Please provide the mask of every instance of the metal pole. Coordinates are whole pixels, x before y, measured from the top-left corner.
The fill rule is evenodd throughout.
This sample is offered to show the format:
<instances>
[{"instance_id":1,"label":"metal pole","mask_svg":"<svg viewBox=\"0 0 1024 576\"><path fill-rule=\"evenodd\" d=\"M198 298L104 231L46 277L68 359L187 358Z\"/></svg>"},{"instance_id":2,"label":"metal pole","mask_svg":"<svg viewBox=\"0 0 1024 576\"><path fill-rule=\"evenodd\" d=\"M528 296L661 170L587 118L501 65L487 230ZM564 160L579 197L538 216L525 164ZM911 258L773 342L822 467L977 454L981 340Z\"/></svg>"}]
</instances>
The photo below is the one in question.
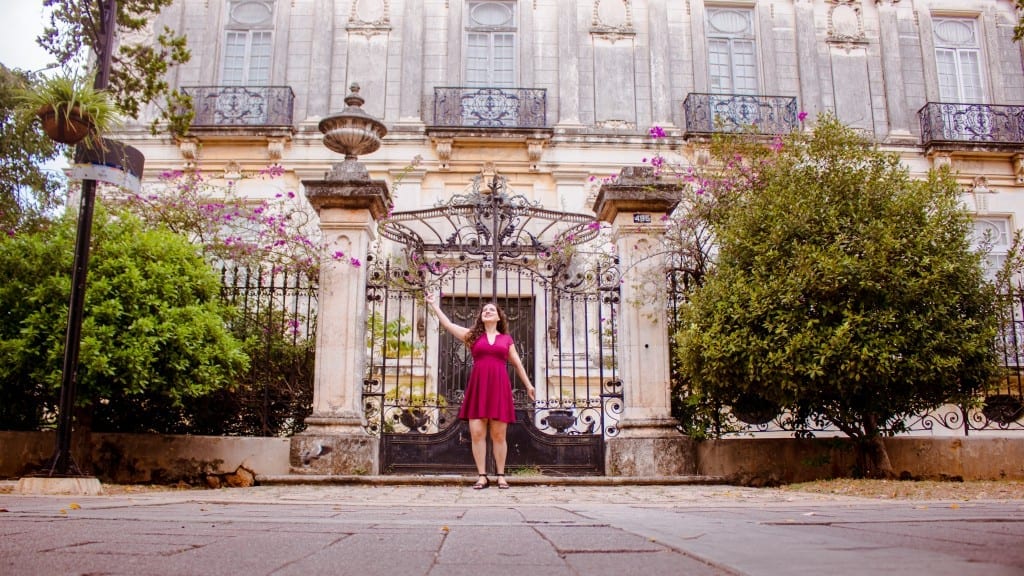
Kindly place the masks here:
<instances>
[{"instance_id":1,"label":"metal pole","mask_svg":"<svg viewBox=\"0 0 1024 576\"><path fill-rule=\"evenodd\" d=\"M83 180L77 228L70 300L62 372L56 447L48 475L55 476L82 475L71 455L72 418L75 400L82 324L83 318L91 233L95 201L96 180ZM116 0L99 0L101 31L97 47L98 70L94 83L95 89L105 89L109 84L116 13Z\"/></svg>"},{"instance_id":2,"label":"metal pole","mask_svg":"<svg viewBox=\"0 0 1024 576\"><path fill-rule=\"evenodd\" d=\"M492 253L492 293L491 300L497 304L497 294L498 274L497 265L500 253L499 238L498 239L499 229L499 197L498 199L500 181L496 170L490 186L491 190L492 229L491 233Z\"/></svg>"}]
</instances>

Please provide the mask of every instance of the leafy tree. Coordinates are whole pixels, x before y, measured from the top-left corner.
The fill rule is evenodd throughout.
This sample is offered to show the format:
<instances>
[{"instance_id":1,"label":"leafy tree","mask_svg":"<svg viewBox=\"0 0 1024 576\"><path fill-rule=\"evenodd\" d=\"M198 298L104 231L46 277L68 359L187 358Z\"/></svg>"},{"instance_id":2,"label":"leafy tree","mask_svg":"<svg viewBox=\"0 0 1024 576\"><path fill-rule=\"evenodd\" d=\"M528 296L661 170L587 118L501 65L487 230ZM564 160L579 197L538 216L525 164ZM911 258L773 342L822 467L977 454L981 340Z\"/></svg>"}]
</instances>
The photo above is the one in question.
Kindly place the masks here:
<instances>
[{"instance_id":1,"label":"leafy tree","mask_svg":"<svg viewBox=\"0 0 1024 576\"><path fill-rule=\"evenodd\" d=\"M227 387L249 364L240 342L229 333L233 310L221 303L219 278L188 241L170 232L145 229L137 220L124 214L112 219L101 209L96 215L80 357L78 406L87 407L116 398L139 396L161 397L173 405ZM30 422L21 412L39 417L54 410L60 385L75 230L74 218L66 218L37 232L0 238L0 266L7 278L0 288L0 308L5 311L0 323L0 427L21 427Z\"/></svg>"},{"instance_id":2,"label":"leafy tree","mask_svg":"<svg viewBox=\"0 0 1024 576\"><path fill-rule=\"evenodd\" d=\"M958 202L959 188L947 171L931 172L925 180L913 180L896 155L885 153L832 117L822 117L812 135L796 134L773 143L774 157L758 165L756 184L745 188L715 229L720 248L717 267L693 294L678 336L681 365L695 389L738 407L762 409L766 406L791 409L801 419L822 416L858 441L866 475L894 475L881 436L899 430L903 418L948 401L972 396L990 382L997 369L993 343L997 334L994 289L983 281L981 257L969 244L970 218Z\"/></svg>"},{"instance_id":3,"label":"leafy tree","mask_svg":"<svg viewBox=\"0 0 1024 576\"><path fill-rule=\"evenodd\" d=\"M151 128L155 134L160 121L166 121L173 134L185 134L192 117L190 98L179 90L171 88L165 78L171 67L186 63L192 58L185 39L166 26L160 31L150 30L152 18L165 8L172 4L174 0L117 0L116 24L122 39L116 53L112 54L109 89L122 113L137 119L143 105L154 104L160 108L160 114L152 123ZM50 22L37 41L64 67L82 63L91 55L95 55L100 44L100 0L44 0L43 5L51 9ZM144 42L129 42L124 39L131 35L154 36Z\"/></svg>"},{"instance_id":4,"label":"leafy tree","mask_svg":"<svg viewBox=\"0 0 1024 576\"><path fill-rule=\"evenodd\" d=\"M39 221L59 205L63 178L56 172L43 169L42 165L58 156L58 147L39 130L35 123L27 120L23 115L17 113L17 94L32 82L31 74L18 70L12 70L0 65L0 227L4 233L9 234Z\"/></svg>"}]
</instances>

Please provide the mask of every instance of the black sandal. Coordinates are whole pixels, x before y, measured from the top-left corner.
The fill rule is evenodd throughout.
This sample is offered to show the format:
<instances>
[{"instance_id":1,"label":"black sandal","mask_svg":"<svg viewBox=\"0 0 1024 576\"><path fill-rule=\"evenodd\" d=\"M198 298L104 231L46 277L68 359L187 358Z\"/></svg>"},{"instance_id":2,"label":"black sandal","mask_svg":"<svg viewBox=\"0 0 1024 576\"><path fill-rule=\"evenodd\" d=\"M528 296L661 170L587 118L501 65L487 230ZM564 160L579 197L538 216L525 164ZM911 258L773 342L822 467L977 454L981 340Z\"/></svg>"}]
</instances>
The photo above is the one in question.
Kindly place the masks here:
<instances>
[{"instance_id":1,"label":"black sandal","mask_svg":"<svg viewBox=\"0 0 1024 576\"><path fill-rule=\"evenodd\" d=\"M480 490L488 488L490 484L488 478L486 474L479 474L480 479L471 487L475 490Z\"/></svg>"},{"instance_id":2,"label":"black sandal","mask_svg":"<svg viewBox=\"0 0 1024 576\"><path fill-rule=\"evenodd\" d=\"M510 485L504 480L505 476L504 474L496 474L498 479L497 484L499 489L509 489Z\"/></svg>"}]
</instances>

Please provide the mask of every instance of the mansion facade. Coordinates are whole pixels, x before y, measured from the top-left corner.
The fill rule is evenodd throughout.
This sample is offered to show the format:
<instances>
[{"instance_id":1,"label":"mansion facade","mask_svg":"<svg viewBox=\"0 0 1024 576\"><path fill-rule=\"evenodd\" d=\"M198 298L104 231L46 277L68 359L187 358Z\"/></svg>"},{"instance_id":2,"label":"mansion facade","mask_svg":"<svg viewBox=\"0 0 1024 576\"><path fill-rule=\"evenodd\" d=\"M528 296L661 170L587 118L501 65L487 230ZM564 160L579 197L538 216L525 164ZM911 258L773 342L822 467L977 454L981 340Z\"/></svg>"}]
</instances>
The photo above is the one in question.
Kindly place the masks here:
<instances>
[{"instance_id":1,"label":"mansion facade","mask_svg":"<svg viewBox=\"0 0 1024 576\"><path fill-rule=\"evenodd\" d=\"M994 232L994 258L1005 248L1024 215L1024 51L1011 39L1018 16L1010 0L177 0L152 22L153 35L167 27L187 36L192 61L171 73L170 83L192 95L196 112L190 133L182 138L149 135L146 117L115 136L145 153L148 178L189 164L209 174L230 176L280 164L289 186L299 191L303 179L320 178L340 157L323 146L318 120L342 110L354 84L365 101L361 109L385 123L389 132L378 151L361 159L373 178L391 181L401 174L395 210L425 208L465 190L485 166L507 176L510 189L553 210L590 211L600 180L652 155L651 127L659 126L667 136L659 142L683 165L703 162L711 133L752 125L769 134L801 129L800 116L829 112L899 154L914 175L944 163L955 170L980 229ZM261 196L258 181L246 192Z\"/></svg>"}]
</instances>

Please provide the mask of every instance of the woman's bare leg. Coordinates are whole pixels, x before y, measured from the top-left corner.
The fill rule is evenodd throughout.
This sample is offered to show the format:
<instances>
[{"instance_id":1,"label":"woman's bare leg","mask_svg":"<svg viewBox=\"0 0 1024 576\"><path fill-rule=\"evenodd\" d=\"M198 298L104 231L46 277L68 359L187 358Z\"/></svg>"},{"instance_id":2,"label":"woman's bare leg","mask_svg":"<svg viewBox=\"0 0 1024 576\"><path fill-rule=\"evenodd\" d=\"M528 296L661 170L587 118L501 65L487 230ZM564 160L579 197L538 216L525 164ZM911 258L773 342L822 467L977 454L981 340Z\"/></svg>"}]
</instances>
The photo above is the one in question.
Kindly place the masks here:
<instances>
[{"instance_id":1,"label":"woman's bare leg","mask_svg":"<svg viewBox=\"0 0 1024 576\"><path fill-rule=\"evenodd\" d=\"M486 474L486 441L488 425L488 420L482 419L469 419L469 427L471 438L471 446L473 458L477 469L478 474L482 475Z\"/></svg>"},{"instance_id":2,"label":"woman's bare leg","mask_svg":"<svg viewBox=\"0 0 1024 576\"><path fill-rule=\"evenodd\" d=\"M496 474L503 475L505 471L505 462L507 454L507 440L506 436L508 424L505 422L497 420L491 420L489 424L492 446L496 467Z\"/></svg>"}]
</instances>

